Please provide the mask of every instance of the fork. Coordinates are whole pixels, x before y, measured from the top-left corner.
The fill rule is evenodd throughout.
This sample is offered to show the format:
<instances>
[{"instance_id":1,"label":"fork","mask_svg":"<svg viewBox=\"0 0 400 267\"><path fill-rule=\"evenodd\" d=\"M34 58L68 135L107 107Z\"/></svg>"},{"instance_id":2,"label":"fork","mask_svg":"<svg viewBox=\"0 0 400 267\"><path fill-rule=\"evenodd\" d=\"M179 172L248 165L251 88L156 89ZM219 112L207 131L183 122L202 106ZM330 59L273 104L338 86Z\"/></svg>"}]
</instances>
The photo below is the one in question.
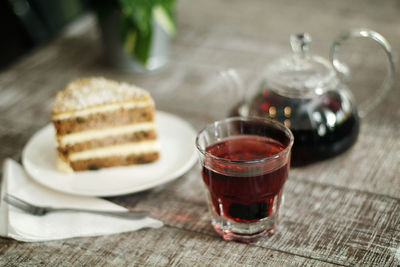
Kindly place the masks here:
<instances>
[{"instance_id":1,"label":"fork","mask_svg":"<svg viewBox=\"0 0 400 267\"><path fill-rule=\"evenodd\" d=\"M116 211L102 211L85 209L69 208L57 208L41 206L37 206L27 202L10 194L6 194L3 198L7 203L27 213L38 216L42 216L52 212L81 212L109 216L133 219L140 219L148 216L147 212L141 211L124 211L120 212Z\"/></svg>"}]
</instances>

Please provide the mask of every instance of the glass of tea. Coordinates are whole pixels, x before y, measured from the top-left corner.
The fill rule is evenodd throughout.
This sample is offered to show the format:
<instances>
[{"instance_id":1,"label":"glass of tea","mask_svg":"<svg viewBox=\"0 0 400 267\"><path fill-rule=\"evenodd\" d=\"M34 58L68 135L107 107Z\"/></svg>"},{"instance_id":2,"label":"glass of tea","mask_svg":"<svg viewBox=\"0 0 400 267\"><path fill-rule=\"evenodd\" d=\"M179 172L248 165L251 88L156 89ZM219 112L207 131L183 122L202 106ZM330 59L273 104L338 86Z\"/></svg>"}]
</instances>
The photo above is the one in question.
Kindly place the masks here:
<instances>
[{"instance_id":1,"label":"glass of tea","mask_svg":"<svg viewBox=\"0 0 400 267\"><path fill-rule=\"evenodd\" d=\"M221 235L225 240L232 240L242 242L255 242L261 237L273 234L279 221L279 211L283 201L283 188L289 172L291 148L294 140L292 133L287 127L277 121L256 117L233 117L212 123L200 131L196 139L196 144L202 169L202 176L207 192L209 208L212 218L212 224L217 233Z\"/></svg>"}]
</instances>

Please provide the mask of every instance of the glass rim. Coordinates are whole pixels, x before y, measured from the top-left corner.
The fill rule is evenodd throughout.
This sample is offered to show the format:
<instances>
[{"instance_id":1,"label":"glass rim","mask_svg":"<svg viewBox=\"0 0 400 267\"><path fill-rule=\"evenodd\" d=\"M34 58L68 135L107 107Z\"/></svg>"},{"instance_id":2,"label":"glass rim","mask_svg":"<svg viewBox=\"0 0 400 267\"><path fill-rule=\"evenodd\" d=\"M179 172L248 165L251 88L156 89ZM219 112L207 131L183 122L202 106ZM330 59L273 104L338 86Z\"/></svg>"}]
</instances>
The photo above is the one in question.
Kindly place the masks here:
<instances>
[{"instance_id":1,"label":"glass rim","mask_svg":"<svg viewBox=\"0 0 400 267\"><path fill-rule=\"evenodd\" d=\"M197 149L203 156L212 158L219 161L223 161L233 163L247 164L252 163L260 163L274 159L279 158L286 154L290 151L292 147L294 142L294 138L293 134L289 128L283 124L277 121L272 119L255 116L239 117L230 117L220 120L218 120L208 124L199 131L196 137L195 143ZM209 153L204 149L200 147L199 141L200 135L207 129L212 127L216 127L217 125L223 123L232 122L235 121L257 121L266 123L274 126L283 131L287 134L289 138L289 142L287 146L281 151L277 154L259 159L251 160L234 160L220 157L213 155Z\"/></svg>"}]
</instances>

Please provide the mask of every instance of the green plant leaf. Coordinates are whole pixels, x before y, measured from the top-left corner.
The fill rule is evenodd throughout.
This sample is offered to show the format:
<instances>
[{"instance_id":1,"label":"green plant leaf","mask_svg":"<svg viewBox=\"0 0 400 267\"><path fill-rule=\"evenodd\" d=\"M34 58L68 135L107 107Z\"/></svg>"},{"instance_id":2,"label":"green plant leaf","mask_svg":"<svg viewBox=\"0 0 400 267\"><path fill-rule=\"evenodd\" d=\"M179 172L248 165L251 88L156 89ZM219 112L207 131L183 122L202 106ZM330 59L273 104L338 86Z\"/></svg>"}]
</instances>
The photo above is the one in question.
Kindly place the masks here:
<instances>
[{"instance_id":1,"label":"green plant leaf","mask_svg":"<svg viewBox=\"0 0 400 267\"><path fill-rule=\"evenodd\" d=\"M156 22L171 36L175 36L177 32L176 27L174 21L172 17L166 10L162 5L157 5L153 7L153 16Z\"/></svg>"},{"instance_id":2,"label":"green plant leaf","mask_svg":"<svg viewBox=\"0 0 400 267\"><path fill-rule=\"evenodd\" d=\"M121 10L120 29L121 38L124 49L136 59L144 65L146 65L150 54L153 30L153 20L161 26L169 35L173 36L177 33L173 11L176 0L115 0L119 5Z\"/></svg>"},{"instance_id":3,"label":"green plant leaf","mask_svg":"<svg viewBox=\"0 0 400 267\"><path fill-rule=\"evenodd\" d=\"M143 34L140 32L137 33L136 43L135 44L134 55L138 61L139 60L143 65L146 65L150 55L151 46L152 38L152 29L150 26L148 34Z\"/></svg>"},{"instance_id":4,"label":"green plant leaf","mask_svg":"<svg viewBox=\"0 0 400 267\"><path fill-rule=\"evenodd\" d=\"M138 29L140 31L143 33L147 33L149 30L149 22L151 19L151 7L152 7L149 3L149 1L143 0L120 0L122 13L125 19L130 20Z\"/></svg>"},{"instance_id":5,"label":"green plant leaf","mask_svg":"<svg viewBox=\"0 0 400 267\"><path fill-rule=\"evenodd\" d=\"M136 39L136 33L135 31L131 31L126 34L126 37L123 43L123 47L126 52L130 54L134 54Z\"/></svg>"},{"instance_id":6,"label":"green plant leaf","mask_svg":"<svg viewBox=\"0 0 400 267\"><path fill-rule=\"evenodd\" d=\"M119 33L121 38L121 42L125 51L130 54L134 55L134 49L136 42L137 27L129 20L125 19L122 14L119 23Z\"/></svg>"}]
</instances>

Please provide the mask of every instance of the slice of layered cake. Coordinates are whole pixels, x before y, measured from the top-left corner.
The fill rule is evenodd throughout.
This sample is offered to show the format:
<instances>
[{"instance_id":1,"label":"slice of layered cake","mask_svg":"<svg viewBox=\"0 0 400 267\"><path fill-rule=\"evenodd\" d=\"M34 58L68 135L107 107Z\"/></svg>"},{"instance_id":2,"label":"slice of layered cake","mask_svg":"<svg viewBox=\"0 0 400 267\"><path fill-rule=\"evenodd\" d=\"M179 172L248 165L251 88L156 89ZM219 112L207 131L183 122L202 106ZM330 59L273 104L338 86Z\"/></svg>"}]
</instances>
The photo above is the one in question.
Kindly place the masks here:
<instances>
[{"instance_id":1,"label":"slice of layered cake","mask_svg":"<svg viewBox=\"0 0 400 267\"><path fill-rule=\"evenodd\" d=\"M57 94L52 110L52 120L56 130L57 147L59 159L58 168L63 171L74 171L93 170L101 168L126 165L148 163L158 159L160 146L157 139L155 120L155 106L153 100L148 92L135 86L124 83L120 83L102 78L86 78L73 81L62 91Z\"/></svg>"}]
</instances>

